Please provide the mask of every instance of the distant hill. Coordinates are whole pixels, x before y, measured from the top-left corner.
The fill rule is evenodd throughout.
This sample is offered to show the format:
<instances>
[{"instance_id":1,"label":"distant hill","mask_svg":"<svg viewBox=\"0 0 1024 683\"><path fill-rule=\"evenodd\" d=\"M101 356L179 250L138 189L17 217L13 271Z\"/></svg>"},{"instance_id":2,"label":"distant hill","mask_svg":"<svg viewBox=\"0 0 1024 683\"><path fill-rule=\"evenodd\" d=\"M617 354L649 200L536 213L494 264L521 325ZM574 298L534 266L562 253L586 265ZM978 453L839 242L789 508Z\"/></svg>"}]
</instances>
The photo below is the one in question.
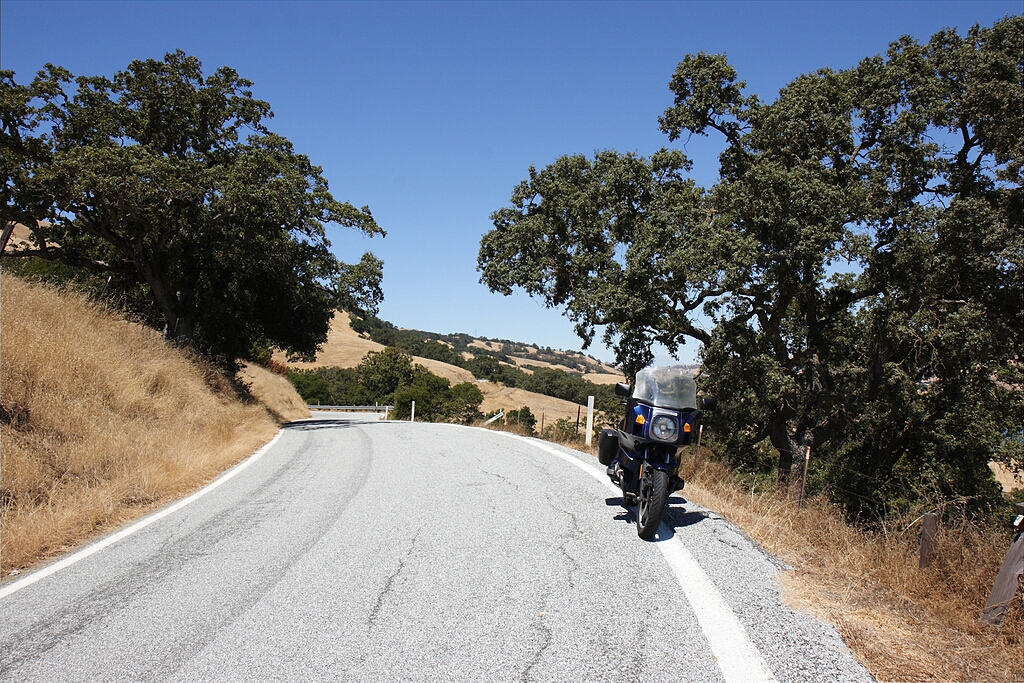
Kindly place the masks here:
<instances>
[{"instance_id":1,"label":"distant hill","mask_svg":"<svg viewBox=\"0 0 1024 683\"><path fill-rule=\"evenodd\" d=\"M332 321L327 341L313 362L288 361L283 353L278 352L274 358L296 369L310 369L318 367L356 367L368 351L380 351L388 345L398 346L413 355L413 360L435 374L447 378L452 384L475 381L485 396L480 410L487 412L528 407L539 418L551 422L559 418L576 420L581 403L514 386L517 372L531 375L541 369L553 369L595 383L594 393L609 393L607 386L625 380L616 368L584 354L543 348L533 344L473 337L465 334L443 334L398 328L387 322L374 318L362 319L339 311ZM481 359L507 370L499 371L496 381L478 380L473 371L479 375Z\"/></svg>"},{"instance_id":2,"label":"distant hill","mask_svg":"<svg viewBox=\"0 0 1024 683\"><path fill-rule=\"evenodd\" d=\"M614 383L621 380L622 374L614 367L582 352L557 350L528 343L482 337L474 337L464 333L446 334L397 327L386 321L370 316L363 318L351 316L351 327L361 336L381 344L399 346L414 355L437 359L456 365L476 357L491 357L511 367L517 367L528 373L539 367L554 368L585 376L597 383Z\"/></svg>"}]
</instances>

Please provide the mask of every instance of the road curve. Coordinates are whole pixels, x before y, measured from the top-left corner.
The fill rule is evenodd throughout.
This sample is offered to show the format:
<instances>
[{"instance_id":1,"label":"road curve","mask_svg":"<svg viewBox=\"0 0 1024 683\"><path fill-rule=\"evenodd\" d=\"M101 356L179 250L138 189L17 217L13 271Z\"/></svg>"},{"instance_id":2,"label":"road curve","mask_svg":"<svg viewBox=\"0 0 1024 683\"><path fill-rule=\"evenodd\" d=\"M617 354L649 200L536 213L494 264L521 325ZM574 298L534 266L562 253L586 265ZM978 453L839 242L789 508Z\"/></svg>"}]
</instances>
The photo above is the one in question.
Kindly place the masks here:
<instances>
[{"instance_id":1,"label":"road curve","mask_svg":"<svg viewBox=\"0 0 1024 683\"><path fill-rule=\"evenodd\" d=\"M747 644L763 671L748 669L752 677L781 681L871 681L830 627L782 606L773 579L780 565L718 516L675 495L657 544L638 540L630 511L591 472L597 461L574 451L500 433L448 425L375 422L322 416L287 426L275 444L211 490L177 509L168 509L130 533L36 581L6 582L0 591L0 680L102 680L645 681L739 681L732 651ZM704 576L701 592L714 593L733 624L723 636L704 633L709 618L683 572L668 560L680 554L694 563L687 572ZM735 648L713 643L733 632Z\"/></svg>"}]
</instances>

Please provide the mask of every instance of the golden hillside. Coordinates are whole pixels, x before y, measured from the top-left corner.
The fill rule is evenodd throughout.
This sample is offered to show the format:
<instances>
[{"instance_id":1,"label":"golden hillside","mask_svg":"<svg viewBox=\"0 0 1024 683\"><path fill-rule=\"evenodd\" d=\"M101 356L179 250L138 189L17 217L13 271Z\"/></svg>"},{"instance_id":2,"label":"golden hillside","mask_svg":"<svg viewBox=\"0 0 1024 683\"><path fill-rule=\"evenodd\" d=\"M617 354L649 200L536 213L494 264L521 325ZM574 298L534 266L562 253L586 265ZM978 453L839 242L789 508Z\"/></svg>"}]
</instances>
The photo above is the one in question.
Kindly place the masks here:
<instances>
[{"instance_id":1,"label":"golden hillside","mask_svg":"<svg viewBox=\"0 0 1024 683\"><path fill-rule=\"evenodd\" d=\"M571 402L515 388L510 388L488 381L477 381L468 370L435 360L414 356L414 362L422 365L435 374L447 378L453 384L464 382L475 382L485 396L480 409L484 412L515 409L526 406L535 414L539 422L543 418L549 424L559 418L576 420L579 405ZM361 336L352 329L348 314L339 311L333 318L327 340L314 362L288 362L289 367L300 369L309 369L319 367L337 367L348 368L357 366L368 351L380 351L385 347ZM287 362L285 354L279 352L273 357L280 362ZM500 349L500 343L487 341ZM621 376L614 381L622 381Z\"/></svg>"},{"instance_id":2,"label":"golden hillside","mask_svg":"<svg viewBox=\"0 0 1024 683\"><path fill-rule=\"evenodd\" d=\"M270 440L279 429L274 414L284 419L309 414L284 378L264 376L262 369L250 370L253 395L278 396L270 411L254 401L245 403L220 373L164 342L157 331L126 321L76 295L2 275L0 279L0 509L0 570L5 574L67 548L196 489Z\"/></svg>"}]
</instances>

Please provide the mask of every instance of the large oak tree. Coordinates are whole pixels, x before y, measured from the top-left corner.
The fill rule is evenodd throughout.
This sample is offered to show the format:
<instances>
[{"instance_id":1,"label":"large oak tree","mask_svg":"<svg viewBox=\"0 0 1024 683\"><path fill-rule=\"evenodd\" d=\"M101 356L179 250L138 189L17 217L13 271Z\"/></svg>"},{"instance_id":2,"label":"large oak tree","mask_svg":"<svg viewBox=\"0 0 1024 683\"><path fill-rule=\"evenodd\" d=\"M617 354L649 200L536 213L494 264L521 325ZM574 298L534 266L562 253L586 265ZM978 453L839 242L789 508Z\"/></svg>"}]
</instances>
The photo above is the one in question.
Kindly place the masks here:
<instances>
[{"instance_id":1,"label":"large oak tree","mask_svg":"<svg viewBox=\"0 0 1024 683\"><path fill-rule=\"evenodd\" d=\"M4 222L19 222L32 229L32 243L14 254L59 263L63 273L91 273L164 331L168 339L220 357L228 363L269 346L309 355L325 340L330 318L339 305L374 312L380 300L381 261L368 253L355 265L340 264L330 251L323 225L333 223L355 228L369 235L384 235L366 206L361 209L333 198L321 169L264 124L272 115L269 103L253 98L249 82L226 66L204 77L200 61L179 51L158 60L135 61L112 77L78 77L50 64L28 85L18 85L12 72L0 72L0 138L4 176L2 214Z\"/></svg>"},{"instance_id":2,"label":"large oak tree","mask_svg":"<svg viewBox=\"0 0 1024 683\"><path fill-rule=\"evenodd\" d=\"M731 458L756 462L760 444L772 444L778 476L786 481L796 458L812 447L821 478L852 512L874 514L914 498L986 499L996 491L986 464L991 459L1022 463L1022 418L1022 175L1024 115L1024 18L1010 17L989 28L939 32L924 46L906 37L847 71L822 70L795 78L769 105L750 95L723 55L687 55L669 83L675 102L658 121L671 140L714 133L724 140L718 183L704 191L685 178L690 162L680 151L664 149L647 158L607 151L593 157L564 156L515 187L511 205L492 214L495 228L482 238L479 265L486 285L505 294L517 286L566 311L587 344L601 326L628 375L651 362L653 341L675 350L689 338L702 344L702 384L720 398L719 434Z\"/></svg>"}]
</instances>

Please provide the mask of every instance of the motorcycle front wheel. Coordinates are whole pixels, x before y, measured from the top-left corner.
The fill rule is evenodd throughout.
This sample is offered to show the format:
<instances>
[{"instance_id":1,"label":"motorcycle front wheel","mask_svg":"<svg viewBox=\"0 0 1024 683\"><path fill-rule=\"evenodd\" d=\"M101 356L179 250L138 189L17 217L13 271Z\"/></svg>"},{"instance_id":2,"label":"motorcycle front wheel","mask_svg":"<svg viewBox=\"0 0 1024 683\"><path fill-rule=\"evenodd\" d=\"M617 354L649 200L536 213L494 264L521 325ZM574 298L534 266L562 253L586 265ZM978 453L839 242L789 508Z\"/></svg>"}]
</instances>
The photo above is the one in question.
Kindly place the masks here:
<instances>
[{"instance_id":1,"label":"motorcycle front wheel","mask_svg":"<svg viewBox=\"0 0 1024 683\"><path fill-rule=\"evenodd\" d=\"M638 504L636 521L638 536L647 541L654 536L661 522L663 515L668 494L669 479L667 473L650 466L644 465L639 485Z\"/></svg>"}]
</instances>

